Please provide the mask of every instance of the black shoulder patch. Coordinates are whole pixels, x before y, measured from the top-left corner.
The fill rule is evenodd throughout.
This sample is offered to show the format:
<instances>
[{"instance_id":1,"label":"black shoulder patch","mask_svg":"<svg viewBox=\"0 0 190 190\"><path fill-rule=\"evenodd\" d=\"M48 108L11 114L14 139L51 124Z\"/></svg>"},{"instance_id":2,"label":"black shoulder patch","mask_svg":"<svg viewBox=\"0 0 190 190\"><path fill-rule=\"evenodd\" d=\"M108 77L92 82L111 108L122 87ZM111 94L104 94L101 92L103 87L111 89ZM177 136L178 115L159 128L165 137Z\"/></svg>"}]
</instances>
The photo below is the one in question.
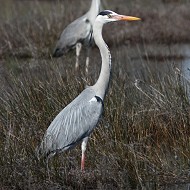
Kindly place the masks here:
<instances>
[{"instance_id":1,"label":"black shoulder patch","mask_svg":"<svg viewBox=\"0 0 190 190\"><path fill-rule=\"evenodd\" d=\"M102 11L98 14L101 15L103 15L101 16L112 14L112 12L108 10L103 10L105 11Z\"/></svg>"},{"instance_id":2,"label":"black shoulder patch","mask_svg":"<svg viewBox=\"0 0 190 190\"><path fill-rule=\"evenodd\" d=\"M85 20L86 23L90 23L90 20L88 19Z\"/></svg>"},{"instance_id":3,"label":"black shoulder patch","mask_svg":"<svg viewBox=\"0 0 190 190\"><path fill-rule=\"evenodd\" d=\"M95 96L95 97L97 100L97 102L100 102L104 108L104 104L103 101L99 96Z\"/></svg>"}]
</instances>

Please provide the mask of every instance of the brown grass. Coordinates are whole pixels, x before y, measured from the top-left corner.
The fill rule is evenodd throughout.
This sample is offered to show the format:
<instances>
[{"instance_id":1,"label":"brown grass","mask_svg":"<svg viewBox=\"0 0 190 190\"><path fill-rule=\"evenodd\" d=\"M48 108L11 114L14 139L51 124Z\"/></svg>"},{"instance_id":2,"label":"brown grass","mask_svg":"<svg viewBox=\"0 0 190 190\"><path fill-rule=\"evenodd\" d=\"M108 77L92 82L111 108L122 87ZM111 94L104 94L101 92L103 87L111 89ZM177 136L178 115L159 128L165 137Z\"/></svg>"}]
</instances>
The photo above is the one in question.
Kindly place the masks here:
<instances>
[{"instance_id":1,"label":"brown grass","mask_svg":"<svg viewBox=\"0 0 190 190\"><path fill-rule=\"evenodd\" d=\"M74 18L85 12L86 8L85 3L88 1L80 1L78 6L74 6L76 2L72 0L68 1L26 1L19 1L15 4L11 1L4 1L4 18L1 22L0 29L1 74L0 111L0 172L0 185L2 189L146 189L171 189L171 184L189 183L190 131L189 98L188 91L189 83L178 69L174 69L176 59L170 55L161 59L155 56L155 61L151 61L151 54L144 56L143 52L135 42L141 42L146 49L148 43L166 42L171 43L189 41L188 28L182 21L185 17L188 23L189 13L187 11L188 3L163 3L159 1L156 7L148 1L129 1L129 8L125 0L104 3L111 9L143 18L143 22L136 24L113 24L105 27L104 32L105 37L111 49L113 59L113 74L109 92L106 98L104 115L97 128L92 135L88 144L86 170L84 174L80 172L80 145L72 150L54 157L50 162L50 176L48 177L45 164L36 160L35 149L39 144L45 131L54 117L83 90L86 84L93 84L99 75L100 65L100 56L98 51L95 47L91 53L89 77L85 75L83 63L78 73L74 71L75 56L73 52L61 59L52 59L50 55L60 31ZM161 61L170 68L161 70L154 65ZM85 62L84 52L80 59L81 63ZM179 27L185 29L181 34ZM135 51L135 57L131 56ZM68 8L63 7L66 3ZM121 27L118 31L116 26ZM124 5L119 5L120 1Z\"/></svg>"}]
</instances>

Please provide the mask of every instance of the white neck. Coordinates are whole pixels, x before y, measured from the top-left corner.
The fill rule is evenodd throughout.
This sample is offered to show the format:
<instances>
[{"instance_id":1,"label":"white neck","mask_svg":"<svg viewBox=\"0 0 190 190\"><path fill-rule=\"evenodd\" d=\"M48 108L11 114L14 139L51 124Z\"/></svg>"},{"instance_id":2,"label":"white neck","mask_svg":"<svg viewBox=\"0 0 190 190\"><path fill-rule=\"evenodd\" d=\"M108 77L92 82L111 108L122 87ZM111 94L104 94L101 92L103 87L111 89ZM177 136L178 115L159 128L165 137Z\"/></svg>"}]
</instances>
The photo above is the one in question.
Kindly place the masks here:
<instances>
[{"instance_id":1,"label":"white neck","mask_svg":"<svg viewBox=\"0 0 190 190\"><path fill-rule=\"evenodd\" d=\"M90 10L88 12L90 21L92 22L90 23L94 23L94 22L100 10L100 0L92 0Z\"/></svg>"},{"instance_id":2,"label":"white neck","mask_svg":"<svg viewBox=\"0 0 190 190\"><path fill-rule=\"evenodd\" d=\"M96 20L93 26L93 34L95 42L99 49L101 54L102 62L101 71L99 77L97 81L93 87L96 93L96 95L103 99L106 93L109 83L111 68L111 55L107 45L106 44L103 39L102 35L102 31L103 23L97 20Z\"/></svg>"}]
</instances>

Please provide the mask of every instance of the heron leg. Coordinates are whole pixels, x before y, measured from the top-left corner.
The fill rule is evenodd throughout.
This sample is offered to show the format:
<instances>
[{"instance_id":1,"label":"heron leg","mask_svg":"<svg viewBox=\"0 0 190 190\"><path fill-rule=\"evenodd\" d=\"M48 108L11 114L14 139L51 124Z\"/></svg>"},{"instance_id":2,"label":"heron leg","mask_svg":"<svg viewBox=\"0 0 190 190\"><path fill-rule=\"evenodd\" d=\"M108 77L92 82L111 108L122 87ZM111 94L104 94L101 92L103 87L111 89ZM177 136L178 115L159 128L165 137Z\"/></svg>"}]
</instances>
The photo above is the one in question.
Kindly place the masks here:
<instances>
[{"instance_id":1,"label":"heron leg","mask_svg":"<svg viewBox=\"0 0 190 190\"><path fill-rule=\"evenodd\" d=\"M76 60L75 69L78 69L79 65L79 57L82 46L82 44L81 43L77 43L76 46Z\"/></svg>"},{"instance_id":2,"label":"heron leg","mask_svg":"<svg viewBox=\"0 0 190 190\"><path fill-rule=\"evenodd\" d=\"M88 139L88 137L87 137L85 138L84 138L81 146L82 152L81 165L81 170L84 171L85 157L85 153Z\"/></svg>"},{"instance_id":3,"label":"heron leg","mask_svg":"<svg viewBox=\"0 0 190 190\"><path fill-rule=\"evenodd\" d=\"M50 179L50 175L49 164L49 158L46 158L46 167L48 178L49 179Z\"/></svg>"},{"instance_id":4,"label":"heron leg","mask_svg":"<svg viewBox=\"0 0 190 190\"><path fill-rule=\"evenodd\" d=\"M89 58L90 50L90 46L88 46L86 52L87 52L86 59L86 69L85 70L88 75L89 63Z\"/></svg>"},{"instance_id":5,"label":"heron leg","mask_svg":"<svg viewBox=\"0 0 190 190\"><path fill-rule=\"evenodd\" d=\"M89 62L89 57L86 57L86 72L88 75Z\"/></svg>"}]
</instances>

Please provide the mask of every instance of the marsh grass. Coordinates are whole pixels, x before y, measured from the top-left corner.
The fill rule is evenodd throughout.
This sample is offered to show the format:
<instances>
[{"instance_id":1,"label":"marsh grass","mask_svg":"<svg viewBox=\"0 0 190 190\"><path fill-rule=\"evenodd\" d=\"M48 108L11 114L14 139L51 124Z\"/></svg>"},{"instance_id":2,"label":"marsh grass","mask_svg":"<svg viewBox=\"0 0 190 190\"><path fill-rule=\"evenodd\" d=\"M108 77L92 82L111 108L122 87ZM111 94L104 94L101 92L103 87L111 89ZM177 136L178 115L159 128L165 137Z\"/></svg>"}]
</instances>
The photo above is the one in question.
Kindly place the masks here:
<instances>
[{"instance_id":1,"label":"marsh grass","mask_svg":"<svg viewBox=\"0 0 190 190\"><path fill-rule=\"evenodd\" d=\"M139 41L143 42L144 51L137 45L132 46L125 34L121 35L121 39L117 36L110 41L112 34L106 38L111 46L113 65L112 78L108 94L105 100L105 110L98 126L90 138L87 151L86 173L80 173L80 145L72 150L56 156L49 161L50 172L48 177L46 166L43 160L39 161L36 156L36 148L40 143L45 131L56 115L84 89L86 85L94 84L99 74L100 66L100 58L98 50L94 48L91 56L94 58L90 60L90 72L88 76L84 73L83 63L79 71L74 70L75 57L73 52L69 53L66 57L53 60L49 54L56 39L57 31L62 31L61 15L63 9L67 14L64 25L72 18L69 9L65 9L61 1L53 6L52 2L41 3L36 0L34 5L30 3L22 6L21 1L18 8L23 11L25 6L35 6L37 10L30 10L29 18L22 22L18 19L15 23L11 20L1 24L1 41L3 45L1 50L2 68L0 102L0 170L0 186L4 189L144 189L162 189L163 185L183 183L189 182L190 131L189 98L189 81L184 77L179 68L175 68L174 60L163 57L162 62L170 67L165 70L159 70L159 66L155 67L146 48L147 41L139 36ZM19 16L14 4L9 0L13 14ZM124 38L128 41L124 45L118 46ZM80 59L81 63L85 62L84 53ZM161 61L155 57L156 64ZM128 32L127 36L135 37ZM140 62L140 68L135 62ZM85 10L83 5L81 11ZM54 9L59 11L54 13ZM27 56L23 52L27 51ZM132 57L133 53L137 57Z\"/></svg>"},{"instance_id":2,"label":"marsh grass","mask_svg":"<svg viewBox=\"0 0 190 190\"><path fill-rule=\"evenodd\" d=\"M59 65L55 65L54 61L46 61L42 64L38 65L38 73L29 68L24 68L19 76L12 71L10 71L8 84L1 98L0 110L1 124L1 154L4 155L0 158L2 174L0 179L4 187L37 189L46 188L56 188L87 189L92 188L96 189L123 188L138 188L146 186L146 182L155 184L157 186L164 183L174 183L188 180L189 144L189 101L186 93L184 87L181 82L183 77L179 75L167 76L164 83L157 83L149 81L158 81L158 79L151 78L145 82L143 81L138 82L123 78L118 78L118 71L116 68L112 80L110 90L105 102L105 111L98 127L92 135L88 146L87 157L87 169L85 174L80 173L80 146L59 156L55 156L50 162L50 179L47 175L45 163L38 161L35 154L35 150L48 126L57 113L64 107L83 89L85 84L84 80L79 81L77 74L73 72L73 68L70 68L65 71L60 69ZM91 82L95 79L88 78Z\"/></svg>"}]
</instances>

